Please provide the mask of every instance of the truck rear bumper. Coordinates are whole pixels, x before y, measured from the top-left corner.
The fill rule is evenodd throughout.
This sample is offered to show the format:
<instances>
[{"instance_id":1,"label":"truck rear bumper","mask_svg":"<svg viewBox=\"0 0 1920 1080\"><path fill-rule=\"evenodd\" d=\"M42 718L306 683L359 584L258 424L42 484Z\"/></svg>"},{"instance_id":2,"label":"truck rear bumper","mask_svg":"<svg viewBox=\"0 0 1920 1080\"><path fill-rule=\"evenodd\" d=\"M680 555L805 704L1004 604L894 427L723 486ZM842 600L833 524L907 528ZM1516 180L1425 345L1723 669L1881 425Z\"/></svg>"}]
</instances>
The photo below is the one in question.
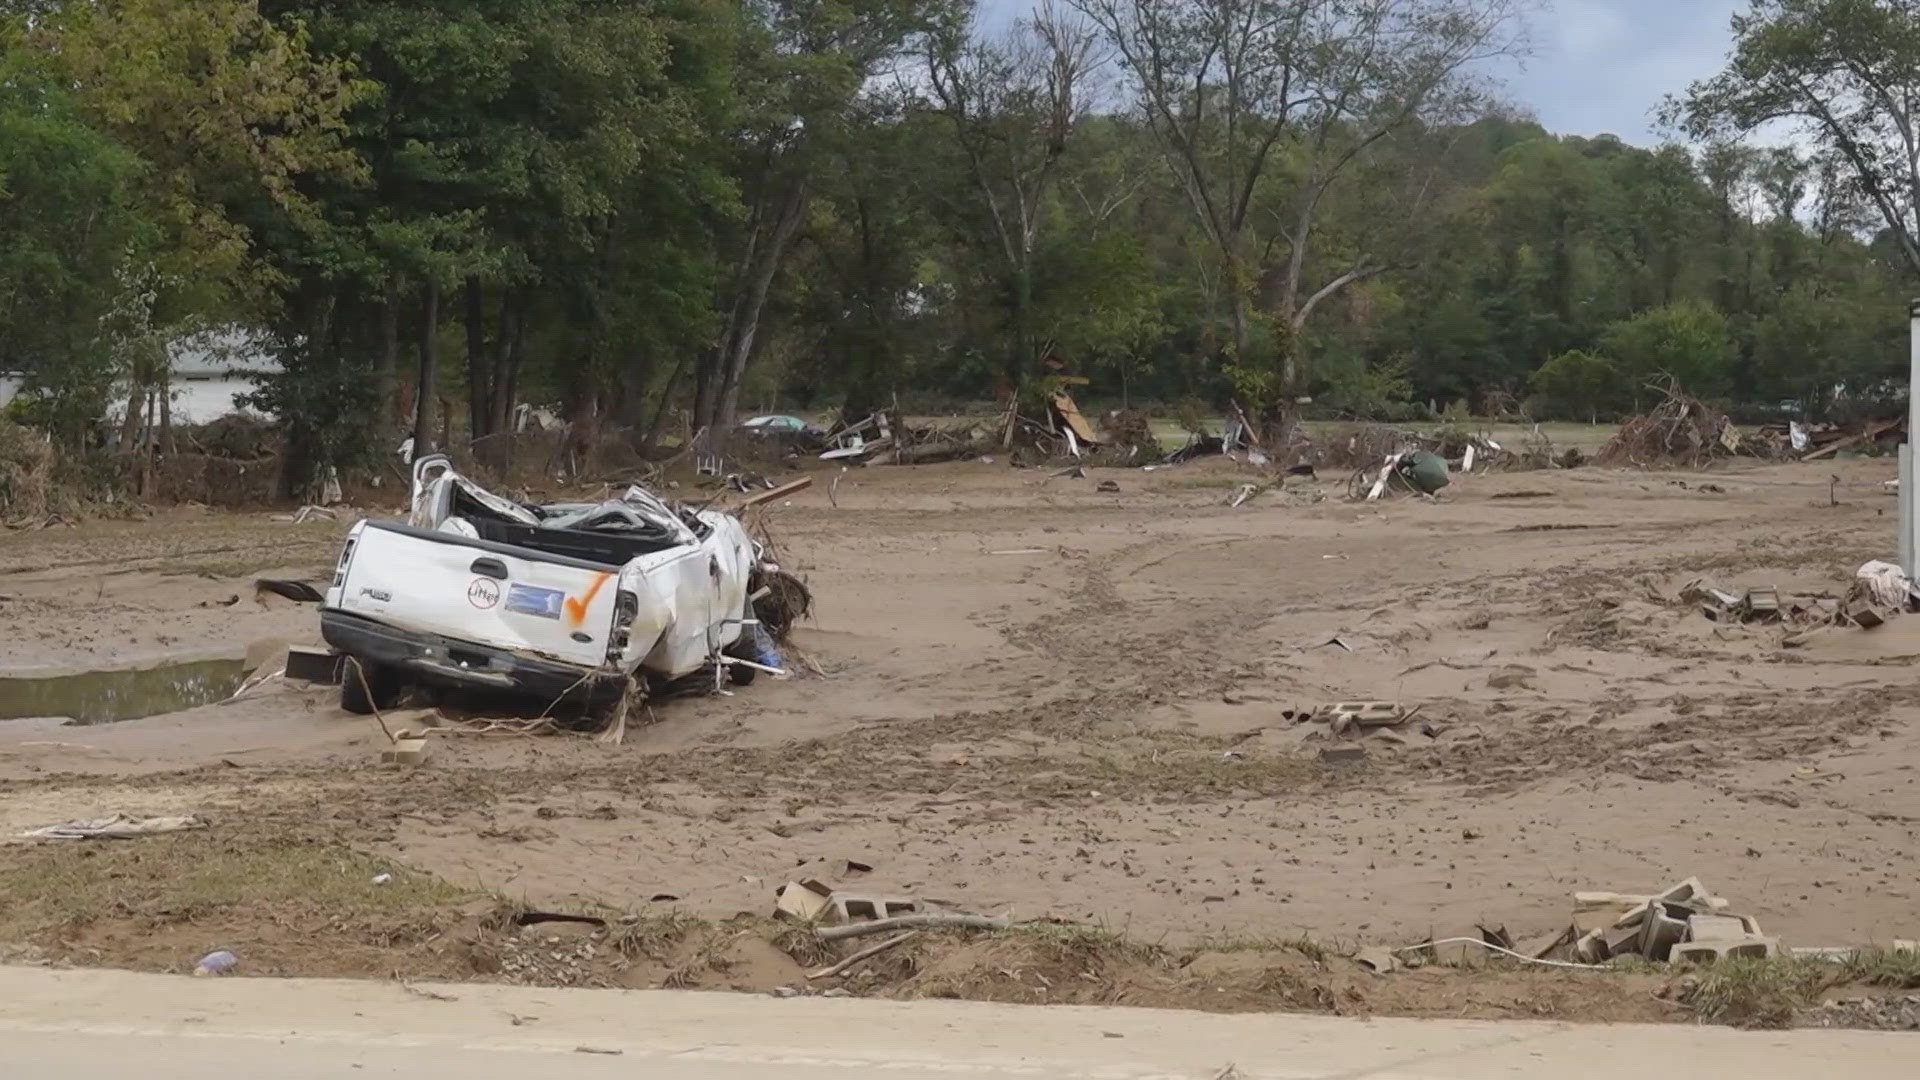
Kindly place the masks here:
<instances>
[{"instance_id":1,"label":"truck rear bumper","mask_svg":"<svg viewBox=\"0 0 1920 1080\"><path fill-rule=\"evenodd\" d=\"M489 689L555 701L564 697L577 704L597 704L614 700L628 683L627 676L585 670L570 664L530 657L491 647L424 632L405 630L332 607L320 611L323 640L337 651L371 665L382 665L405 673L410 681L458 689Z\"/></svg>"}]
</instances>

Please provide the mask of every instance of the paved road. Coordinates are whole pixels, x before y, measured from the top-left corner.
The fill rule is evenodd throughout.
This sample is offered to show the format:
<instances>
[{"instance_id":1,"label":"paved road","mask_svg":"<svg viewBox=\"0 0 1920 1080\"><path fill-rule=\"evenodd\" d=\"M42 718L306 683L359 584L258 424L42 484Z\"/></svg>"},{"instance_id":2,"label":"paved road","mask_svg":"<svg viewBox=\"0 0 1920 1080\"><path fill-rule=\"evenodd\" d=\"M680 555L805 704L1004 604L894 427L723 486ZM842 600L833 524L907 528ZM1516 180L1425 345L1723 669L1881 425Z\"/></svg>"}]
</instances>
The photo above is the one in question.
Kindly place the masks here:
<instances>
[{"instance_id":1,"label":"paved road","mask_svg":"<svg viewBox=\"0 0 1920 1080\"><path fill-rule=\"evenodd\" d=\"M1920 1044L1910 1035L1844 1032L1744 1033L1715 1028L1346 1019L1274 1015L1232 1016L1113 1008L1025 1007L946 1002L901 1003L687 993L541 990L490 986L418 986L310 980L193 979L111 972L0 968L0 1074L11 1080L205 1080L206 1076L511 1080L615 1077L654 1080L931 1080L1015 1078L1261 1080L1478 1080L1509 1077L1615 1080L1622 1077L1757 1080L1780 1077L1911 1078Z\"/></svg>"}]
</instances>

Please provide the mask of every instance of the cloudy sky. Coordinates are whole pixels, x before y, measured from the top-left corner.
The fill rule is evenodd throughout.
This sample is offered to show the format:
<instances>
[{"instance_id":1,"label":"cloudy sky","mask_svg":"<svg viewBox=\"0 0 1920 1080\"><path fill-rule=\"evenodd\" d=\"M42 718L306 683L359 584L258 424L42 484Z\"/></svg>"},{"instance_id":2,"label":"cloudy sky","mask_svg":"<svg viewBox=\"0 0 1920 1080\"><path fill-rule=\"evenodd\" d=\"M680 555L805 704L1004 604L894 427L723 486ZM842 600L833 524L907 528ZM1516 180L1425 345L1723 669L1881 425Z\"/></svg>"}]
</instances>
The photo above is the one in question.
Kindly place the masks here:
<instances>
[{"instance_id":1,"label":"cloudy sky","mask_svg":"<svg viewBox=\"0 0 1920 1080\"><path fill-rule=\"evenodd\" d=\"M1499 73L1509 98L1535 113L1546 127L1558 133L1588 135L1611 133L1636 144L1660 140L1651 112L1667 93L1683 90L1690 82L1719 70L1729 46L1728 16L1747 7L1745 0L1546 0L1547 6L1531 18L1532 57ZM1033 0L980 0L992 20L1008 19L1032 9Z\"/></svg>"}]
</instances>

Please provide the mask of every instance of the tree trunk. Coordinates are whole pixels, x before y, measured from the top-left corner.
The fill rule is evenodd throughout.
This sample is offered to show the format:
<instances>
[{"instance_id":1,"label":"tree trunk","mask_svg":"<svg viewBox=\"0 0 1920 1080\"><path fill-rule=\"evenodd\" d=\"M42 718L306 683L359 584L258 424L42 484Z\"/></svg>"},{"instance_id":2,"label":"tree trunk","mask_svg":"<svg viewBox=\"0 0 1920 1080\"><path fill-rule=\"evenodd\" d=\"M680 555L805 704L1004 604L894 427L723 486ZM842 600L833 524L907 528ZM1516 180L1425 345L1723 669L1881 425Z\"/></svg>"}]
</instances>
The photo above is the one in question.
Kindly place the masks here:
<instances>
[{"instance_id":1,"label":"tree trunk","mask_svg":"<svg viewBox=\"0 0 1920 1080\"><path fill-rule=\"evenodd\" d=\"M433 451L435 387L437 382L437 338L440 292L438 283L430 279L425 290L419 346L418 382L416 393L413 439L413 455L416 460Z\"/></svg>"},{"instance_id":2,"label":"tree trunk","mask_svg":"<svg viewBox=\"0 0 1920 1080\"><path fill-rule=\"evenodd\" d=\"M122 426L119 449L120 453L131 461L138 448L136 444L139 437L142 410L145 398L145 389L139 382L136 374L133 381Z\"/></svg>"},{"instance_id":3,"label":"tree trunk","mask_svg":"<svg viewBox=\"0 0 1920 1080\"><path fill-rule=\"evenodd\" d=\"M379 392L379 408L385 415L386 423L398 425L403 419L399 389L401 288L397 278L392 278L388 283L382 307L381 324L382 350L377 380ZM391 429L385 429L380 433L384 439Z\"/></svg>"},{"instance_id":4,"label":"tree trunk","mask_svg":"<svg viewBox=\"0 0 1920 1080\"><path fill-rule=\"evenodd\" d=\"M652 419L645 432L643 439L636 447L643 456L650 456L657 447L661 431L680 379L686 366L686 357L684 352L676 362L667 382L659 396Z\"/></svg>"},{"instance_id":5,"label":"tree trunk","mask_svg":"<svg viewBox=\"0 0 1920 1080\"><path fill-rule=\"evenodd\" d=\"M488 423L493 415L490 396L494 389L486 349L484 298L479 280L469 276L464 285L469 427L469 440L477 440L492 433Z\"/></svg>"},{"instance_id":6,"label":"tree trunk","mask_svg":"<svg viewBox=\"0 0 1920 1080\"><path fill-rule=\"evenodd\" d=\"M711 389L706 414L696 412L695 425L708 428L710 447L723 445L726 434L734 427L741 384L754 349L770 286L783 261L786 250L803 217L808 199L808 186L804 177L792 180L768 233L754 242L742 293L735 301L717 362L718 386Z\"/></svg>"}]
</instances>

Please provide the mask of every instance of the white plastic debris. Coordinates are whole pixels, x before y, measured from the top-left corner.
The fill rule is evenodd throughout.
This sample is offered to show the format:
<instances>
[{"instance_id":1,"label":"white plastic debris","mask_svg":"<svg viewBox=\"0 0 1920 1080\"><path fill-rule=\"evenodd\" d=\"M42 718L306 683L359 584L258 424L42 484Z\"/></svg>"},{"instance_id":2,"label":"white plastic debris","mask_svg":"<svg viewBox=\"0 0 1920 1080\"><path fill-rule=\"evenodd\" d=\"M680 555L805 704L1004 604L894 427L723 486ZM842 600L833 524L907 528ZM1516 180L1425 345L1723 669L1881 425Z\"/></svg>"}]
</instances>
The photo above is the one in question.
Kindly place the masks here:
<instances>
[{"instance_id":1,"label":"white plastic debris","mask_svg":"<svg viewBox=\"0 0 1920 1080\"><path fill-rule=\"evenodd\" d=\"M1879 560L1864 563L1857 572L1856 578L1865 585L1876 604L1897 610L1904 610L1908 607L1913 584L1904 571L1896 565Z\"/></svg>"}]
</instances>

